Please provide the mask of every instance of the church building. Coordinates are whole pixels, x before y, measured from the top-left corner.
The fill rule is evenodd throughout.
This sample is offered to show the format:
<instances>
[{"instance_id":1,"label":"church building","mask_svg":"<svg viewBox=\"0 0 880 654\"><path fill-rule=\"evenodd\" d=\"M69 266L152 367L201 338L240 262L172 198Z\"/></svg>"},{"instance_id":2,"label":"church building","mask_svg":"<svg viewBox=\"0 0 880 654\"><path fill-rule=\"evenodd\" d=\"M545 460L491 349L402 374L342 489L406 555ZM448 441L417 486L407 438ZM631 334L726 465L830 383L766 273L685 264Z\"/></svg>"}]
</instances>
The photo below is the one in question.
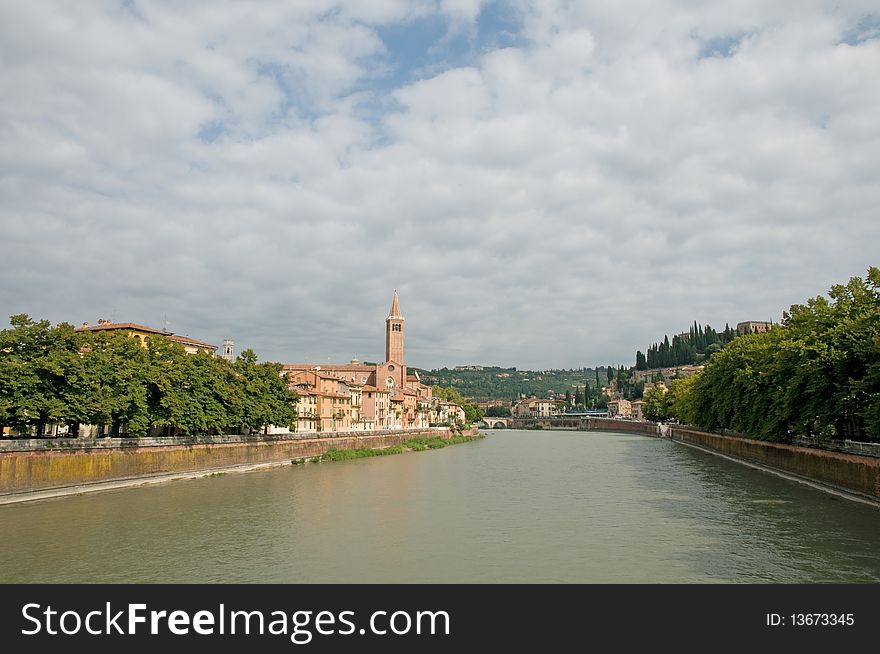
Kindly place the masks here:
<instances>
[{"instance_id":1,"label":"church building","mask_svg":"<svg viewBox=\"0 0 880 654\"><path fill-rule=\"evenodd\" d=\"M322 431L336 431L428 427L432 388L421 383L418 375L409 375L406 370L404 348L405 319L401 313L397 291L395 291L389 313L385 321L385 361L377 365L368 365L354 359L349 364L286 364L283 369L289 379L291 388L300 394L317 394L317 430ZM327 389L327 382L332 379L338 380L332 397Z\"/></svg>"}]
</instances>

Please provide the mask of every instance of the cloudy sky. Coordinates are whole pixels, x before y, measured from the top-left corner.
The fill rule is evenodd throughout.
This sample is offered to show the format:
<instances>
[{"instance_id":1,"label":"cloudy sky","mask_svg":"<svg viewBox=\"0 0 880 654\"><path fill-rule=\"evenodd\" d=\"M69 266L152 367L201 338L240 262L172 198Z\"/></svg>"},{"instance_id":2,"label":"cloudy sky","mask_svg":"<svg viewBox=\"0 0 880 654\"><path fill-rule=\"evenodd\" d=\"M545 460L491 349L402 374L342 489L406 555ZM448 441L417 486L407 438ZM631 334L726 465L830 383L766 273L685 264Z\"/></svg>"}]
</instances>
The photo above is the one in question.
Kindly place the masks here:
<instances>
[{"instance_id":1,"label":"cloudy sky","mask_svg":"<svg viewBox=\"0 0 880 654\"><path fill-rule=\"evenodd\" d=\"M632 362L634 350L698 320L718 327L748 319L779 319L784 309L880 263L880 18L876 0L843 2L740 0L724 2L637 0L610 3L454 0L94 2L0 0L0 312L77 323L105 318L162 327L218 344L229 337L267 359L291 362L383 358L384 322L396 287L407 323L407 363L424 367L476 363L541 368Z\"/></svg>"}]
</instances>

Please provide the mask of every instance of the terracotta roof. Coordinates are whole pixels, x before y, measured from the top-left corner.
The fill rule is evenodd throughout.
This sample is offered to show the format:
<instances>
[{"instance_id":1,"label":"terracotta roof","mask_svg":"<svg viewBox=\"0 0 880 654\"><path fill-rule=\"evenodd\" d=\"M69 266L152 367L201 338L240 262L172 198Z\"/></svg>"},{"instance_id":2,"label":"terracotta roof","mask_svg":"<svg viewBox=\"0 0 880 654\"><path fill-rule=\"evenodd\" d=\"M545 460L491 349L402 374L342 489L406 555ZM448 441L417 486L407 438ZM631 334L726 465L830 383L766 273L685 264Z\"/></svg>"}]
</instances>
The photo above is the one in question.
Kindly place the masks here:
<instances>
[{"instance_id":1,"label":"terracotta roof","mask_svg":"<svg viewBox=\"0 0 880 654\"><path fill-rule=\"evenodd\" d=\"M284 364L284 369L291 370L313 370L317 368L330 371L336 370L372 372L376 369L376 366L369 366L362 364L339 364L317 363L305 363L303 364Z\"/></svg>"},{"instance_id":2,"label":"terracotta roof","mask_svg":"<svg viewBox=\"0 0 880 654\"><path fill-rule=\"evenodd\" d=\"M132 323L105 323L91 326L86 325L75 328L75 331L91 331L114 330L120 330L125 329L142 331L170 336L171 332L156 329Z\"/></svg>"},{"instance_id":3,"label":"terracotta roof","mask_svg":"<svg viewBox=\"0 0 880 654\"><path fill-rule=\"evenodd\" d=\"M169 340L182 344L187 345L215 350L217 349L217 346L184 336L172 335L168 335Z\"/></svg>"},{"instance_id":4,"label":"terracotta roof","mask_svg":"<svg viewBox=\"0 0 880 654\"><path fill-rule=\"evenodd\" d=\"M98 331L131 330L163 335L173 342L216 350L217 346L185 336L175 335L171 332L157 329L133 323L112 323L107 322L95 325L85 325L75 328L75 331Z\"/></svg>"},{"instance_id":5,"label":"terracotta roof","mask_svg":"<svg viewBox=\"0 0 880 654\"><path fill-rule=\"evenodd\" d=\"M362 390L369 392L378 392L379 390L377 387L369 385L364 385Z\"/></svg>"}]
</instances>

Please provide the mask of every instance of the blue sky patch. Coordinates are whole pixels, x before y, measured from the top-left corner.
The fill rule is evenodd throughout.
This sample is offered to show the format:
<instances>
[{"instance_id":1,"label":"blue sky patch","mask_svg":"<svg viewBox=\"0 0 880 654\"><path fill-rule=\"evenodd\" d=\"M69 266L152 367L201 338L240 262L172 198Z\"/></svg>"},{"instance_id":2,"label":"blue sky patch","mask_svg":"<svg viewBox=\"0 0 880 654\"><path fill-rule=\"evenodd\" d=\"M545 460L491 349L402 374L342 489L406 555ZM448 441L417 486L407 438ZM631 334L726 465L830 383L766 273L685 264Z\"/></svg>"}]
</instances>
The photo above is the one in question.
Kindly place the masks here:
<instances>
[{"instance_id":1,"label":"blue sky patch","mask_svg":"<svg viewBox=\"0 0 880 654\"><path fill-rule=\"evenodd\" d=\"M210 122L203 124L199 130L198 137L203 143L212 143L223 134L226 130L224 123L221 121L210 121Z\"/></svg>"},{"instance_id":2,"label":"blue sky patch","mask_svg":"<svg viewBox=\"0 0 880 654\"><path fill-rule=\"evenodd\" d=\"M840 42L853 46L880 37L880 15L866 15L852 28L846 32Z\"/></svg>"},{"instance_id":3,"label":"blue sky patch","mask_svg":"<svg viewBox=\"0 0 880 654\"><path fill-rule=\"evenodd\" d=\"M746 32L741 34L719 37L703 41L698 55L699 59L716 58L728 58L733 56L741 42L749 35Z\"/></svg>"}]
</instances>

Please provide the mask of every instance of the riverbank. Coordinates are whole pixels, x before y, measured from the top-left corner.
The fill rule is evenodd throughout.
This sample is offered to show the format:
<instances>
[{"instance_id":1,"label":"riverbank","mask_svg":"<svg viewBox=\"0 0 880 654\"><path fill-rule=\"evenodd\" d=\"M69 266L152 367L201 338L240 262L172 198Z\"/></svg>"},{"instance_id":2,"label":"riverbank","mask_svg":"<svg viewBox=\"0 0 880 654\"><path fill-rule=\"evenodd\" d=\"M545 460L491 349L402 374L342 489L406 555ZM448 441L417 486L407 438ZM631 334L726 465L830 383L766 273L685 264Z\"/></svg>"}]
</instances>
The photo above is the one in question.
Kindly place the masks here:
<instances>
[{"instance_id":1,"label":"riverbank","mask_svg":"<svg viewBox=\"0 0 880 654\"><path fill-rule=\"evenodd\" d=\"M476 430L458 432L443 428L432 428L427 430L403 430L376 433L360 432L306 438L291 436L249 437L223 436L175 439L126 439L124 444L82 441L50 442L49 448L35 449L22 443L5 442L4 446L16 450L0 452L0 505L133 486L159 483L285 465L322 456L329 450L367 450L393 447L415 438L439 438L445 440L462 435L475 436Z\"/></svg>"},{"instance_id":2,"label":"riverbank","mask_svg":"<svg viewBox=\"0 0 880 654\"><path fill-rule=\"evenodd\" d=\"M785 444L702 431L692 427L594 417L575 417L561 416L551 418L514 420L514 425L521 429L599 431L633 433L670 439L677 443L700 449L727 459L796 481L850 500L859 501L880 508L880 457L792 444Z\"/></svg>"},{"instance_id":3,"label":"riverbank","mask_svg":"<svg viewBox=\"0 0 880 654\"><path fill-rule=\"evenodd\" d=\"M669 426L665 436L678 443L703 450L722 457L800 482L847 499L864 502L880 508L880 458L864 455L844 453L807 447L750 439L736 436L722 435L681 426Z\"/></svg>"},{"instance_id":4,"label":"riverbank","mask_svg":"<svg viewBox=\"0 0 880 654\"><path fill-rule=\"evenodd\" d=\"M415 452L437 449L441 449L447 446L470 442L484 438L480 433L475 435L463 435L446 438L433 437L429 438L416 438L405 441L401 444L384 448L370 449L344 450L330 449L317 460L332 462L379 456L401 454L408 451Z\"/></svg>"}]
</instances>

